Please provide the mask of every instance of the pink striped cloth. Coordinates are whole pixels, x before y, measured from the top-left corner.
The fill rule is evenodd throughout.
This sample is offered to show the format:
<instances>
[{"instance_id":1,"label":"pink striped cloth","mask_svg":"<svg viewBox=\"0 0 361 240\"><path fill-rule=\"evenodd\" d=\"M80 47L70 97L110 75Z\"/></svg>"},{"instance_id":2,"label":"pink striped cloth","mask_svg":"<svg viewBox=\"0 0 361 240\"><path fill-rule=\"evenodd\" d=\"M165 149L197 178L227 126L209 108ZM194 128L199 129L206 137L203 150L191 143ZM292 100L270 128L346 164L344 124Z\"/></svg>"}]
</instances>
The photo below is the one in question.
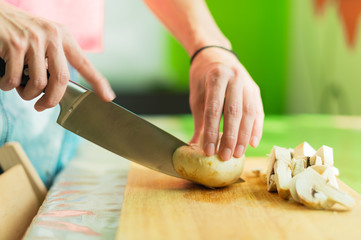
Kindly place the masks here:
<instances>
[{"instance_id":1,"label":"pink striped cloth","mask_svg":"<svg viewBox=\"0 0 361 240\"><path fill-rule=\"evenodd\" d=\"M68 27L84 51L98 52L102 50L103 44L104 9L104 0L4 0L24 10L32 13L36 15L62 24Z\"/></svg>"}]
</instances>

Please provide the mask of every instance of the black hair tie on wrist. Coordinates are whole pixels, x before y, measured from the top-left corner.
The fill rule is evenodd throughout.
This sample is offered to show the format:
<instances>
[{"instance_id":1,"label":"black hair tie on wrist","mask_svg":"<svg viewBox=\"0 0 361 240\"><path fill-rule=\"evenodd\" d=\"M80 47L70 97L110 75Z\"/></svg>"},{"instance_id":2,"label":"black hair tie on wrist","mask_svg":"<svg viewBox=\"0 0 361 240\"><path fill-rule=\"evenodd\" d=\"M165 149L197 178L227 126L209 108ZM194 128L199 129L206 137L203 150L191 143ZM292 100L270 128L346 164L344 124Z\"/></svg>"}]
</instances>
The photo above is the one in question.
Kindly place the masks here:
<instances>
[{"instance_id":1,"label":"black hair tie on wrist","mask_svg":"<svg viewBox=\"0 0 361 240\"><path fill-rule=\"evenodd\" d=\"M221 46L215 45L210 45L202 47L196 51L195 52L192 56L190 60L190 64L192 64L193 61L196 56L203 50L208 48L212 48L213 47L222 49L227 51L233 54L238 58L236 59L239 59L237 53L232 50Z\"/></svg>"}]
</instances>

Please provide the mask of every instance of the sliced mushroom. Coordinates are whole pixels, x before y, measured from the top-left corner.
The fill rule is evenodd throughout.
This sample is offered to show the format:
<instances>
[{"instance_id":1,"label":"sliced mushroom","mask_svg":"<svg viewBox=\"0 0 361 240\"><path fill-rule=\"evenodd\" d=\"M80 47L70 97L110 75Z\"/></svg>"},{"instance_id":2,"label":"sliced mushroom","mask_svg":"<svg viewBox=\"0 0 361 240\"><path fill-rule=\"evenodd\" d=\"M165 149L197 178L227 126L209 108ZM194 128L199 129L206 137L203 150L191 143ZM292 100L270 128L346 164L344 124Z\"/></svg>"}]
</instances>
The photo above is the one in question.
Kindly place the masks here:
<instances>
[{"instance_id":1,"label":"sliced mushroom","mask_svg":"<svg viewBox=\"0 0 361 240\"><path fill-rule=\"evenodd\" d=\"M303 175L299 174L297 174L296 176L292 178L290 182L289 187L290 194L293 200L297 202L300 202L300 200L297 194L296 187L296 183L299 177Z\"/></svg>"},{"instance_id":2,"label":"sliced mushroom","mask_svg":"<svg viewBox=\"0 0 361 240\"><path fill-rule=\"evenodd\" d=\"M314 156L316 157L311 157L310 160L310 166L317 165L323 165L322 158L319 156Z\"/></svg>"},{"instance_id":3,"label":"sliced mushroom","mask_svg":"<svg viewBox=\"0 0 361 240\"><path fill-rule=\"evenodd\" d=\"M324 165L317 165L310 167L313 169L317 172L325 179L327 183L336 188L339 189L339 184L338 186L336 175L334 169L335 168L330 166Z\"/></svg>"},{"instance_id":4,"label":"sliced mushroom","mask_svg":"<svg viewBox=\"0 0 361 240\"><path fill-rule=\"evenodd\" d=\"M319 149L318 149L316 153L310 158L310 162L312 163L313 161L315 164L317 156L321 158L323 166L324 165L332 166L334 165L333 154L333 149L330 147L324 145Z\"/></svg>"},{"instance_id":5,"label":"sliced mushroom","mask_svg":"<svg viewBox=\"0 0 361 240\"><path fill-rule=\"evenodd\" d=\"M266 175L267 189L269 192L273 192L277 191L277 187L275 179L275 175L273 173L269 178L268 180Z\"/></svg>"},{"instance_id":6,"label":"sliced mushroom","mask_svg":"<svg viewBox=\"0 0 361 240\"><path fill-rule=\"evenodd\" d=\"M293 177L302 172L307 166L307 160L305 158L301 158L299 159L293 159L292 166L292 177Z\"/></svg>"},{"instance_id":7,"label":"sliced mushroom","mask_svg":"<svg viewBox=\"0 0 361 240\"><path fill-rule=\"evenodd\" d=\"M314 148L307 142L306 141L302 143L295 148L294 149L293 156L294 158L305 157L309 157L313 156L316 152Z\"/></svg>"},{"instance_id":8,"label":"sliced mushroom","mask_svg":"<svg viewBox=\"0 0 361 240\"><path fill-rule=\"evenodd\" d=\"M328 209L332 207L335 203L339 203L348 209L352 208L355 203L354 199L346 193L339 190L329 184L327 184L326 179L321 176L317 171L310 167L301 173L296 176L297 178L295 181L295 187L298 198L301 203L308 207L315 209Z\"/></svg>"},{"instance_id":9,"label":"sliced mushroom","mask_svg":"<svg viewBox=\"0 0 361 240\"><path fill-rule=\"evenodd\" d=\"M339 176L339 169L333 166L332 169L335 175L335 176Z\"/></svg>"},{"instance_id":10,"label":"sliced mushroom","mask_svg":"<svg viewBox=\"0 0 361 240\"><path fill-rule=\"evenodd\" d=\"M290 159L280 158L282 159L277 159L275 164L274 166L275 176L275 180L279 196L284 199L289 199L290 194L289 189L289 184L292 178L291 161L291 159Z\"/></svg>"},{"instance_id":11,"label":"sliced mushroom","mask_svg":"<svg viewBox=\"0 0 361 240\"><path fill-rule=\"evenodd\" d=\"M290 150L291 158L293 158L294 154L294 149L292 148L288 148L289 152Z\"/></svg>"},{"instance_id":12,"label":"sliced mushroom","mask_svg":"<svg viewBox=\"0 0 361 240\"><path fill-rule=\"evenodd\" d=\"M310 167L317 172L317 173L321 175L326 171L327 167L328 166L322 165L315 165Z\"/></svg>"},{"instance_id":13,"label":"sliced mushroom","mask_svg":"<svg viewBox=\"0 0 361 240\"><path fill-rule=\"evenodd\" d=\"M291 160L291 155L289 150L287 149L276 146L274 146L271 151L269 158L267 172L267 190L271 192L276 191L277 189L276 183L275 180L275 173L274 169L276 160L283 159L290 162Z\"/></svg>"}]
</instances>

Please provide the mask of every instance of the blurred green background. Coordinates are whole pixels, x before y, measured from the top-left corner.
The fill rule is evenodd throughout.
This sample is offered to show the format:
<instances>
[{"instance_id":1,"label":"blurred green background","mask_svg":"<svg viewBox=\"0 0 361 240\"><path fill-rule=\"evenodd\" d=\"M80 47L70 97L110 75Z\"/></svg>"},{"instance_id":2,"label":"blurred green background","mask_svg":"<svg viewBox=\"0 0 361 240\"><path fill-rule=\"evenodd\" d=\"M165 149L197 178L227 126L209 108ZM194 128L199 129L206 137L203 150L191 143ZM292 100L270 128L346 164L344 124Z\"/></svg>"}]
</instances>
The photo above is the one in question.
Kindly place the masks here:
<instances>
[{"instance_id":1,"label":"blurred green background","mask_svg":"<svg viewBox=\"0 0 361 240\"><path fill-rule=\"evenodd\" d=\"M105 35L104 52L100 54L88 54L92 61L108 78L117 92L120 103L131 108L136 112L144 113L144 109L138 99L143 99L147 104L149 108L153 107L152 103L157 97L172 98L175 94L179 98L171 102L176 102L180 112L188 111L188 86L189 57L182 47L164 28L159 22L141 2L129 2L125 3L108 0L106 4ZM211 12L222 31L231 41L234 49L238 54L240 59L262 90L265 112L275 114L285 113L285 98L287 73L289 1L284 0L270 1L255 0L251 1L235 1L227 0L221 1L207 0ZM165 105L168 101L160 101ZM128 10L123 12L124 7ZM182 104L186 106L178 106Z\"/></svg>"},{"instance_id":2,"label":"blurred green background","mask_svg":"<svg viewBox=\"0 0 361 240\"><path fill-rule=\"evenodd\" d=\"M241 61L248 70L261 89L265 113L270 114L305 113L360 114L361 110L358 103L361 90L361 70L359 66L361 59L359 22L360 13L352 10L357 8L361 1L303 0L288 1L284 0L267 1L255 0L225 1L207 0L210 10L223 33L229 38ZM87 54L92 62L109 80L116 91L118 103L138 113L149 114L189 113L188 100L188 81L189 59L185 51L141 1L106 0L105 7L104 51L99 54ZM346 3L351 13L344 12L355 18L355 23L347 23L343 17L338 3ZM352 47L347 42L347 24L356 28L355 43ZM316 3L323 3L322 11L316 10Z\"/></svg>"}]
</instances>

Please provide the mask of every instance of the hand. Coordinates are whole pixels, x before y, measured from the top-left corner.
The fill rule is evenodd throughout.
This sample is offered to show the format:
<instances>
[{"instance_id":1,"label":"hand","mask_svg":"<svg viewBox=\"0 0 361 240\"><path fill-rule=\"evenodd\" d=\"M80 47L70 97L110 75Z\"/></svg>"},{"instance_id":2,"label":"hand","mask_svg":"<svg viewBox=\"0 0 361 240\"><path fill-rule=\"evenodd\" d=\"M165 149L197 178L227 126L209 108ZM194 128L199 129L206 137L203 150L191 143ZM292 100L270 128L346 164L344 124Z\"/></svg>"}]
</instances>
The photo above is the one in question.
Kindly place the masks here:
<instances>
[{"instance_id":1,"label":"hand","mask_svg":"<svg viewBox=\"0 0 361 240\"><path fill-rule=\"evenodd\" d=\"M0 80L0 89L7 91L16 88L20 96L25 100L30 100L40 95L45 88L45 94L35 103L35 110L40 111L56 106L59 102L64 94L69 78L68 62L88 81L101 98L105 101L110 101L114 99L115 95L106 79L94 68L82 52L79 46L65 27L56 23L40 18L36 17L17 8L1 0L0 5L0 56L6 63L6 73ZM30 79L25 87L20 86L21 79L23 68L28 63ZM51 77L48 80L46 75L47 67Z\"/></svg>"},{"instance_id":2,"label":"hand","mask_svg":"<svg viewBox=\"0 0 361 240\"><path fill-rule=\"evenodd\" d=\"M203 132L203 139L202 148L208 156L216 154L220 123L223 111L224 118L223 131L218 152L223 161L229 160L232 156L237 157L242 157L249 143L253 147L258 146L262 133L264 117L263 107L259 88L235 56L231 53L225 50L217 48L208 48L199 53L194 59L190 71L190 105L194 119L195 131L191 143L199 143L201 132Z\"/></svg>"}]
</instances>

